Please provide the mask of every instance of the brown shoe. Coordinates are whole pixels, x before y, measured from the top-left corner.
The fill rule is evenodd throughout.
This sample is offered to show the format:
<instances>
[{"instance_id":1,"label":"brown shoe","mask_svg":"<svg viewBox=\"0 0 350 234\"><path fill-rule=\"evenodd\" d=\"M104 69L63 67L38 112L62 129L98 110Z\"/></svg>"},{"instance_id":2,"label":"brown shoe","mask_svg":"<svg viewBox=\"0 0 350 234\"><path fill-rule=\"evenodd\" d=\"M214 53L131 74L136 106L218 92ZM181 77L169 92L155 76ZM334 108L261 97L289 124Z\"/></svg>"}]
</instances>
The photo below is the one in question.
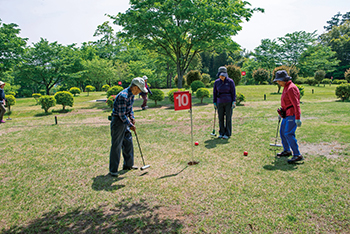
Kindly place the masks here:
<instances>
[{"instance_id":1,"label":"brown shoe","mask_svg":"<svg viewBox=\"0 0 350 234\"><path fill-rule=\"evenodd\" d=\"M294 156L290 159L288 161L289 164L295 163L295 162L304 160L303 156L301 155L296 155Z\"/></svg>"}]
</instances>

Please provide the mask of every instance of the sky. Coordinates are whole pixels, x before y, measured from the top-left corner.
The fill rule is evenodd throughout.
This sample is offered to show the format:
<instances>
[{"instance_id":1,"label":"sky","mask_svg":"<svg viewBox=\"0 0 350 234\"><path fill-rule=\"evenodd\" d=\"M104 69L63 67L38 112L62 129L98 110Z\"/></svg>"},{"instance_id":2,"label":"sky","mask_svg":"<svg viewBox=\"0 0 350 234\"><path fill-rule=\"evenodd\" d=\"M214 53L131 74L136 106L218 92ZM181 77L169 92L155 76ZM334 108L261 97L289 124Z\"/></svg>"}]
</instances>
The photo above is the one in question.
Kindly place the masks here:
<instances>
[{"instance_id":1,"label":"sky","mask_svg":"<svg viewBox=\"0 0 350 234\"><path fill-rule=\"evenodd\" d=\"M104 14L116 15L120 12L125 12L129 7L129 0L15 0L0 0L0 18L5 24L16 23L21 30L20 37L27 38L30 45L40 41L40 37L52 42L56 41L61 44L67 45L75 43L80 46L82 42L94 41L98 40L98 37L92 37L98 25L106 21L112 21ZM350 0L247 0L254 7L260 7L265 9L265 13L256 12L249 21L242 24L243 29L232 39L242 46L240 47L252 51L260 44L262 39L275 39L297 31L301 31L312 32L317 30L316 34L322 34L324 31L323 27L327 25L326 22L339 12L343 14L350 11ZM121 30L120 27L114 26L115 30Z\"/></svg>"}]
</instances>

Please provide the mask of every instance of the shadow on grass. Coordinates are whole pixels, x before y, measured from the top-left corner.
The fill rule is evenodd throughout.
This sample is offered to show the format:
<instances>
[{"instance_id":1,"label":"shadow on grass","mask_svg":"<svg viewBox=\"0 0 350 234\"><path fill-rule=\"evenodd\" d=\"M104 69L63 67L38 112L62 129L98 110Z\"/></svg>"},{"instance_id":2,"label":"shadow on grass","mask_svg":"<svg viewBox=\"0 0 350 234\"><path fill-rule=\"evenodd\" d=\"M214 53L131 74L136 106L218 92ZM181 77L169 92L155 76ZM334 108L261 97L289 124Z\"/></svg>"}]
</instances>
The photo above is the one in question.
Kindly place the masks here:
<instances>
[{"instance_id":1,"label":"shadow on grass","mask_svg":"<svg viewBox=\"0 0 350 234\"><path fill-rule=\"evenodd\" d=\"M289 159L286 157L279 157L275 156L275 160L270 164L264 166L262 167L266 170L274 171L277 170L286 171L290 171L298 169L298 165L301 165L305 163L303 162L299 162L292 164L288 164L287 160Z\"/></svg>"},{"instance_id":2,"label":"shadow on grass","mask_svg":"<svg viewBox=\"0 0 350 234\"><path fill-rule=\"evenodd\" d=\"M34 117L39 117L52 115L54 113L50 112L45 113L47 112L42 112L44 113L39 113L34 115Z\"/></svg>"},{"instance_id":3,"label":"shadow on grass","mask_svg":"<svg viewBox=\"0 0 350 234\"><path fill-rule=\"evenodd\" d=\"M113 177L108 174L107 175L103 175L93 178L92 189L96 191L103 191L101 190L110 191L114 191L122 188L126 186L124 185L113 185L114 182L117 182L123 179L124 178L117 177Z\"/></svg>"},{"instance_id":4,"label":"shadow on grass","mask_svg":"<svg viewBox=\"0 0 350 234\"><path fill-rule=\"evenodd\" d=\"M180 171L176 173L164 176L158 178L158 179L162 179L170 177L173 177L178 175L184 171L184 170L188 168L188 166L187 166Z\"/></svg>"},{"instance_id":5,"label":"shadow on grass","mask_svg":"<svg viewBox=\"0 0 350 234\"><path fill-rule=\"evenodd\" d=\"M139 202L131 203L128 201L131 199L125 199L113 206L99 205L97 208L87 209L83 207L72 208L67 213L63 213L59 207L56 208L49 212L43 214L40 218L30 221L28 225L24 226L19 226L15 225L7 230L3 229L2 233L10 234L19 233L125 233L129 234L134 233L180 233L183 228L183 225L180 220L167 218L162 213L162 209L159 207L150 207L143 199Z\"/></svg>"},{"instance_id":6,"label":"shadow on grass","mask_svg":"<svg viewBox=\"0 0 350 234\"><path fill-rule=\"evenodd\" d=\"M217 145L222 144L227 144L229 143L229 139L222 139L212 136L211 135L211 139L207 140L204 142L207 149L211 149L216 147Z\"/></svg>"},{"instance_id":7,"label":"shadow on grass","mask_svg":"<svg viewBox=\"0 0 350 234\"><path fill-rule=\"evenodd\" d=\"M281 95L282 93L283 92L278 93L276 92L272 92L274 93L270 93L270 95Z\"/></svg>"},{"instance_id":8,"label":"shadow on grass","mask_svg":"<svg viewBox=\"0 0 350 234\"><path fill-rule=\"evenodd\" d=\"M52 110L52 113L59 113L63 114L71 112L73 109L64 109L66 110L60 109L62 110Z\"/></svg>"}]
</instances>

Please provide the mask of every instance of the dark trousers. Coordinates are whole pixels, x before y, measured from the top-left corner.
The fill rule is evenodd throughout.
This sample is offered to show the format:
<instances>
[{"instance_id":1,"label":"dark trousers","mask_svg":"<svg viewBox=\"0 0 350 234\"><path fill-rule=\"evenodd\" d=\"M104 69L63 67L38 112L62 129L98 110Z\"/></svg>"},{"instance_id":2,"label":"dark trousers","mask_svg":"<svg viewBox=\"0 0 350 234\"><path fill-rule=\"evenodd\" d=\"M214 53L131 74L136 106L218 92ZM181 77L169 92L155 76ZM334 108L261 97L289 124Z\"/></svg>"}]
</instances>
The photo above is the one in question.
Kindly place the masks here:
<instances>
[{"instance_id":1,"label":"dark trousers","mask_svg":"<svg viewBox=\"0 0 350 234\"><path fill-rule=\"evenodd\" d=\"M219 134L223 136L225 135L229 137L231 136L232 130L232 103L230 102L226 103L218 103L217 106L218 110L219 128Z\"/></svg>"},{"instance_id":2,"label":"dark trousers","mask_svg":"<svg viewBox=\"0 0 350 234\"><path fill-rule=\"evenodd\" d=\"M0 102L0 121L3 120L3 117L6 111L6 109L4 105Z\"/></svg>"},{"instance_id":3,"label":"dark trousers","mask_svg":"<svg viewBox=\"0 0 350 234\"><path fill-rule=\"evenodd\" d=\"M134 158L133 145L132 136L129 127L124 124L121 119L117 116L113 116L110 127L111 129L111 147L110 154L109 171L112 173L117 173L120 161L121 150L123 154L124 162L123 167L132 167L134 164Z\"/></svg>"},{"instance_id":4,"label":"dark trousers","mask_svg":"<svg viewBox=\"0 0 350 234\"><path fill-rule=\"evenodd\" d=\"M143 100L143 105L142 103L141 107L146 107L147 106L147 102L148 98L147 99L147 94L143 95L141 95L141 96Z\"/></svg>"}]
</instances>

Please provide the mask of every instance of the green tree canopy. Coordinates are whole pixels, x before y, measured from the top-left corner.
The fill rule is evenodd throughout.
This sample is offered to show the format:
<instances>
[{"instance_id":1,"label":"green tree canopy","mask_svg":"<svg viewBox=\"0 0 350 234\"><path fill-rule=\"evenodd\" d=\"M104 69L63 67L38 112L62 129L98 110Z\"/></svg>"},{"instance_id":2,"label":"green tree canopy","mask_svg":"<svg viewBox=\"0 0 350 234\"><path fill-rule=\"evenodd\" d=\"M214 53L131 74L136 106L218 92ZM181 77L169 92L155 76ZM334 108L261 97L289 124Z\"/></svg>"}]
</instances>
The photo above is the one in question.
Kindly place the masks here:
<instances>
[{"instance_id":1,"label":"green tree canopy","mask_svg":"<svg viewBox=\"0 0 350 234\"><path fill-rule=\"evenodd\" d=\"M231 36L235 35L242 29L241 24L244 19L248 21L256 10L264 11L261 9L249 8L250 4L246 1L232 0L216 1L218 0L182 0L170 1L148 0L143 1L131 0L129 9L124 13L120 13L116 16L110 16L114 21L114 23L123 27L122 35L130 39L136 39L151 50L155 50L159 53L168 57L176 64L178 79L178 87L181 88L183 76L190 64L196 54L208 49L225 45L225 47L237 47L238 45L232 41Z\"/></svg>"}]
</instances>

